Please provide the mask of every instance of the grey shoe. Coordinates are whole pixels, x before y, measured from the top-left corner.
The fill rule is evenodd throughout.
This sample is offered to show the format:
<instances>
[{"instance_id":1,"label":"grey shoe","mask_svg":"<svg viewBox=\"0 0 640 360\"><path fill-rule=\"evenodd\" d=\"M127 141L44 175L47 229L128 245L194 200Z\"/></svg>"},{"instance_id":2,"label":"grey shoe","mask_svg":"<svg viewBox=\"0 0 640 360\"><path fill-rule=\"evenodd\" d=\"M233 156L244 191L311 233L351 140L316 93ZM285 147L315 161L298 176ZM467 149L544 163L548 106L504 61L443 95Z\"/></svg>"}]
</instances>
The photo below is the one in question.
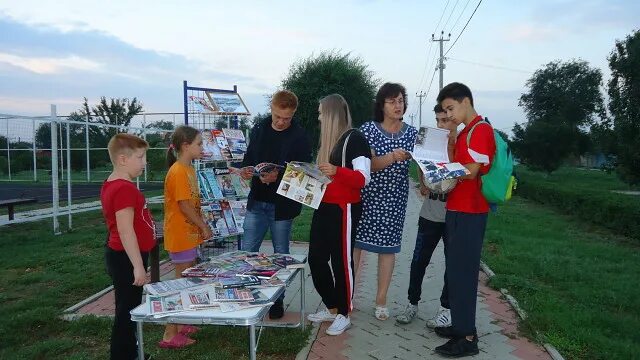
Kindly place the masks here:
<instances>
[{"instance_id":1,"label":"grey shoe","mask_svg":"<svg viewBox=\"0 0 640 360\"><path fill-rule=\"evenodd\" d=\"M400 324L408 324L412 322L415 318L417 316L418 306L416 305L408 304L405 309L403 313L397 316L396 317L396 321Z\"/></svg>"}]
</instances>

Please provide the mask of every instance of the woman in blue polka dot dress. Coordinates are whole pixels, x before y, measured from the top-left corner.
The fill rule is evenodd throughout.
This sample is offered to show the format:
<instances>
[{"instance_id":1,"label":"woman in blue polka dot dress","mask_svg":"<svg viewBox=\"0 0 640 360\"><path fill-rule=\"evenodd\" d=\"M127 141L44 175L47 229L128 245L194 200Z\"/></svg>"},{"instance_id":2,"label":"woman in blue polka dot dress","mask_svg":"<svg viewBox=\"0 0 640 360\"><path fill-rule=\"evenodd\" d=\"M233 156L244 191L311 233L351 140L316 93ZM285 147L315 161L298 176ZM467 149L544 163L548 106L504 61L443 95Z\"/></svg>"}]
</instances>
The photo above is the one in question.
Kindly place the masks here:
<instances>
[{"instance_id":1,"label":"woman in blue polka dot dress","mask_svg":"<svg viewBox=\"0 0 640 360\"><path fill-rule=\"evenodd\" d=\"M374 120L363 124L360 129L367 139L372 150L371 173L371 181L362 191L362 216L357 230L354 254L354 263L357 268L362 250L378 253L378 286L374 314L377 319L386 320L389 316L386 300L395 262L395 255L400 249L409 188L408 171L410 160L409 152L413 150L417 133L417 129L401 121L407 108L405 88L401 84L385 83L379 90L376 96L374 112Z\"/></svg>"}]
</instances>

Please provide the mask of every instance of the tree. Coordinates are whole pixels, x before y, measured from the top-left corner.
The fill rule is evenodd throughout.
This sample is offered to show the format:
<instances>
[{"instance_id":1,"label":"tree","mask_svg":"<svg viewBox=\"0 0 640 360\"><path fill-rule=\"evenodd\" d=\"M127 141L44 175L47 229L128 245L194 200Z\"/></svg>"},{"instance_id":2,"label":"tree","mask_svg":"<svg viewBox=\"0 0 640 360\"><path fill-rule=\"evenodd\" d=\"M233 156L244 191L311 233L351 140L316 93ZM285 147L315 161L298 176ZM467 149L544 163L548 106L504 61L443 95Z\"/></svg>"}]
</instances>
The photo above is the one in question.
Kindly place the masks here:
<instances>
[{"instance_id":1,"label":"tree","mask_svg":"<svg viewBox=\"0 0 640 360\"><path fill-rule=\"evenodd\" d=\"M615 48L608 58L612 76L608 83L609 110L613 119L613 129L616 139L617 171L622 180L630 184L640 184L640 31L635 31L632 35L628 35L624 41L616 41Z\"/></svg>"},{"instance_id":2,"label":"tree","mask_svg":"<svg viewBox=\"0 0 640 360\"><path fill-rule=\"evenodd\" d=\"M514 153L519 159L521 163L525 164L531 169L537 171L543 171L550 173L556 170L571 152L572 149L570 144L564 140L571 135L571 129L565 124L555 124L548 122L539 121L528 124L524 128L521 124L516 124L513 129L513 140L511 146Z\"/></svg>"},{"instance_id":3,"label":"tree","mask_svg":"<svg viewBox=\"0 0 640 360\"><path fill-rule=\"evenodd\" d=\"M519 106L523 107L528 122L514 128L514 152L522 162L535 169L551 172L555 170L571 155L581 155L591 147L587 131L588 127L606 118L603 96L599 88L602 82L602 75L599 69L591 68L587 62L582 60L573 60L566 62L551 62L535 72L526 84L528 92L522 94L519 100ZM547 139L537 139L541 136ZM557 141L547 141L553 138Z\"/></svg>"},{"instance_id":4,"label":"tree","mask_svg":"<svg viewBox=\"0 0 640 360\"><path fill-rule=\"evenodd\" d=\"M301 125L307 130L313 149L317 148L319 136L318 110L318 100L325 96L335 93L341 94L348 102L353 120L354 128L372 118L373 104L378 80L373 78L374 74L360 58L338 52L323 52L317 56L312 56L295 63L291 66L288 74L282 81L282 87L295 93L299 99L299 104L296 116Z\"/></svg>"}]
</instances>

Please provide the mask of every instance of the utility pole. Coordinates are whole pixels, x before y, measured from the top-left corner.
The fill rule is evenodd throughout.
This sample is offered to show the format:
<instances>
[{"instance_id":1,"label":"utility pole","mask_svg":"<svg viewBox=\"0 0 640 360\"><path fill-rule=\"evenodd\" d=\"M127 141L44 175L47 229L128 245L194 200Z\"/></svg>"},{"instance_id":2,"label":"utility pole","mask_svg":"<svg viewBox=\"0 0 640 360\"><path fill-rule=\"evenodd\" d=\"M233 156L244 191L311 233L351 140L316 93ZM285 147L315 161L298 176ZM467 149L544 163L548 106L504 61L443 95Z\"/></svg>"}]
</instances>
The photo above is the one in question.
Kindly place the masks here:
<instances>
[{"instance_id":1,"label":"utility pole","mask_svg":"<svg viewBox=\"0 0 640 360\"><path fill-rule=\"evenodd\" d=\"M439 89L441 90L443 87L443 71L445 68L444 60L445 60L443 53L443 43L446 41L450 41L451 34L448 34L448 38L444 40L444 31L442 31L440 37L440 39L435 39L434 34L432 34L432 39L431 41L435 42L439 42L440 55L439 60L437 67L438 70L439 68Z\"/></svg>"},{"instance_id":2,"label":"utility pole","mask_svg":"<svg viewBox=\"0 0 640 360\"><path fill-rule=\"evenodd\" d=\"M426 94L421 90L419 94L417 93L416 95L419 99L419 127L421 127L422 123L422 110L423 98L427 97L426 96Z\"/></svg>"},{"instance_id":3,"label":"utility pole","mask_svg":"<svg viewBox=\"0 0 640 360\"><path fill-rule=\"evenodd\" d=\"M411 125L414 126L414 122L415 114L410 114L409 116L411 120Z\"/></svg>"}]
</instances>

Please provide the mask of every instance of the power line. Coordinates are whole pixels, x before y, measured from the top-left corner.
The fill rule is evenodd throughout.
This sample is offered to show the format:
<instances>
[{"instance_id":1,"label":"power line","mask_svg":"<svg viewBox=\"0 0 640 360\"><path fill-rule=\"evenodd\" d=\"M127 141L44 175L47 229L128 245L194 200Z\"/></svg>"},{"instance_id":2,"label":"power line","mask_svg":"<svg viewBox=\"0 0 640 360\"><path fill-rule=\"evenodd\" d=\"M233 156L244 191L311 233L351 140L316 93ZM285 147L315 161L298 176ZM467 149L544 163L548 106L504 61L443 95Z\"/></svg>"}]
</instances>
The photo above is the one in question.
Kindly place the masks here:
<instances>
[{"instance_id":1,"label":"power line","mask_svg":"<svg viewBox=\"0 0 640 360\"><path fill-rule=\"evenodd\" d=\"M478 4L471 15L467 22L451 46L447 51L445 54L445 56L448 54L455 45L460 37L464 32L466 28L476 12L482 2L482 0L480 0Z\"/></svg>"},{"instance_id":2,"label":"power line","mask_svg":"<svg viewBox=\"0 0 640 360\"><path fill-rule=\"evenodd\" d=\"M456 0L456 1L452 9L450 14L445 23L442 27L442 29L446 28L448 23L452 16L459 2L459 0Z\"/></svg>"},{"instance_id":3,"label":"power line","mask_svg":"<svg viewBox=\"0 0 640 360\"><path fill-rule=\"evenodd\" d=\"M447 0L447 2L439 20L433 32L434 33L436 32L439 26L444 15L449 4L450 0Z\"/></svg>"},{"instance_id":4,"label":"power line","mask_svg":"<svg viewBox=\"0 0 640 360\"><path fill-rule=\"evenodd\" d=\"M521 69L512 68L501 66L486 64L470 61L458 59L450 57L446 59L450 60L471 64L484 67L497 69L502 70L517 72L522 73L531 74L534 72L530 71Z\"/></svg>"},{"instance_id":5,"label":"power line","mask_svg":"<svg viewBox=\"0 0 640 360\"><path fill-rule=\"evenodd\" d=\"M454 30L458 23L465 11L467 7L470 2L470 0L467 0L464 7L463 8L450 30L449 33L453 33L453 28Z\"/></svg>"}]
</instances>

